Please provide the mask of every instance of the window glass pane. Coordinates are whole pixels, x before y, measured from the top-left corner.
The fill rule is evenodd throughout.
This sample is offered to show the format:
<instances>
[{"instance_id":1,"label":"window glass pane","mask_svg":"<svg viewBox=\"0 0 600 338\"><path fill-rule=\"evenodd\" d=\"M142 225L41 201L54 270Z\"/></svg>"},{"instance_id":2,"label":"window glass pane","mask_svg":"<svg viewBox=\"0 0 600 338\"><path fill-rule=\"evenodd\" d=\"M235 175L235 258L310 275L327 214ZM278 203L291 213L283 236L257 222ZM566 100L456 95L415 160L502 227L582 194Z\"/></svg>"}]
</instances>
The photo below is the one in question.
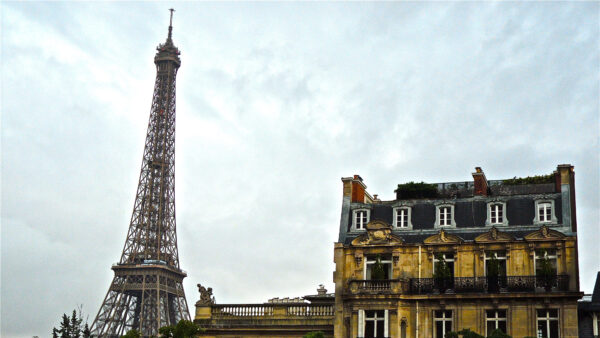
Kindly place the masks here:
<instances>
[{"instance_id":1,"label":"window glass pane","mask_svg":"<svg viewBox=\"0 0 600 338\"><path fill-rule=\"evenodd\" d=\"M375 328L374 321L372 320L367 320L365 324L365 337L370 338L374 338L375 336Z\"/></svg>"},{"instance_id":2,"label":"window glass pane","mask_svg":"<svg viewBox=\"0 0 600 338\"><path fill-rule=\"evenodd\" d=\"M438 322L435 323L435 336L436 338L440 338L444 337L443 322L438 321Z\"/></svg>"},{"instance_id":3,"label":"window glass pane","mask_svg":"<svg viewBox=\"0 0 600 338\"><path fill-rule=\"evenodd\" d=\"M384 332L384 321L379 321L377 322L376 337L385 337Z\"/></svg>"},{"instance_id":4,"label":"window glass pane","mask_svg":"<svg viewBox=\"0 0 600 338\"><path fill-rule=\"evenodd\" d=\"M550 338L557 338L559 337L558 322L557 320L553 320L551 321L550 322Z\"/></svg>"},{"instance_id":5,"label":"window glass pane","mask_svg":"<svg viewBox=\"0 0 600 338\"><path fill-rule=\"evenodd\" d=\"M486 335L490 335L496 328L495 326L495 322L493 321L487 321L486 328L487 330Z\"/></svg>"},{"instance_id":6,"label":"window glass pane","mask_svg":"<svg viewBox=\"0 0 600 338\"><path fill-rule=\"evenodd\" d=\"M506 331L506 321L498 321L498 326L497 328L501 330L502 330L502 332L506 333L507 329Z\"/></svg>"},{"instance_id":7,"label":"window glass pane","mask_svg":"<svg viewBox=\"0 0 600 338\"><path fill-rule=\"evenodd\" d=\"M498 317L501 318L506 318L506 310L500 310L496 311L498 312Z\"/></svg>"},{"instance_id":8,"label":"window glass pane","mask_svg":"<svg viewBox=\"0 0 600 338\"><path fill-rule=\"evenodd\" d=\"M537 317L546 317L546 311L544 310L537 310Z\"/></svg>"},{"instance_id":9,"label":"window glass pane","mask_svg":"<svg viewBox=\"0 0 600 338\"><path fill-rule=\"evenodd\" d=\"M450 310L446 311L445 310L445 314L446 318L452 318L452 311Z\"/></svg>"},{"instance_id":10,"label":"window glass pane","mask_svg":"<svg viewBox=\"0 0 600 338\"><path fill-rule=\"evenodd\" d=\"M538 320L537 335L538 338L548 338L547 323L545 320Z\"/></svg>"},{"instance_id":11,"label":"window glass pane","mask_svg":"<svg viewBox=\"0 0 600 338\"><path fill-rule=\"evenodd\" d=\"M552 310L548 310L549 317L556 318L558 317L558 310L556 309L550 309Z\"/></svg>"}]
</instances>

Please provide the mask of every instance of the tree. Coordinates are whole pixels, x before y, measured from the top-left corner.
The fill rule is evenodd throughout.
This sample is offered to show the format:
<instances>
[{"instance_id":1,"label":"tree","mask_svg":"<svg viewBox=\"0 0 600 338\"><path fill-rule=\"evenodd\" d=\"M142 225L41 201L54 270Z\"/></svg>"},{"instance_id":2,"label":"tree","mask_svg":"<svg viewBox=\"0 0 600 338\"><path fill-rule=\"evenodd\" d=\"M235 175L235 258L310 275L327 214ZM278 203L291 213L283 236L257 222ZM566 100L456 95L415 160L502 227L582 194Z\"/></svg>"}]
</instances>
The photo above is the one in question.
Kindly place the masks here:
<instances>
[{"instance_id":1,"label":"tree","mask_svg":"<svg viewBox=\"0 0 600 338\"><path fill-rule=\"evenodd\" d=\"M317 332L310 332L303 336L303 338L323 338L325 337L323 332L319 331L315 331Z\"/></svg>"},{"instance_id":2,"label":"tree","mask_svg":"<svg viewBox=\"0 0 600 338\"><path fill-rule=\"evenodd\" d=\"M445 260L444 256L438 253L436 256L437 261L435 265L434 272L433 276L435 285L439 290L440 293L444 293L447 288L452 286L452 272L450 268Z\"/></svg>"},{"instance_id":3,"label":"tree","mask_svg":"<svg viewBox=\"0 0 600 338\"><path fill-rule=\"evenodd\" d=\"M203 331L201 328L192 322L187 320L181 320L175 325L167 326L159 328L159 332L162 337L171 338L190 338Z\"/></svg>"},{"instance_id":4,"label":"tree","mask_svg":"<svg viewBox=\"0 0 600 338\"><path fill-rule=\"evenodd\" d=\"M52 329L52 338L87 338L91 337L91 333L89 327L87 323L82 327L83 320L82 315L81 308L79 308L79 313L74 309L70 317L65 314L63 314L59 329L55 328Z\"/></svg>"},{"instance_id":5,"label":"tree","mask_svg":"<svg viewBox=\"0 0 600 338\"><path fill-rule=\"evenodd\" d=\"M511 336L503 332L503 331L499 329L495 329L491 334L489 334L487 338L512 338Z\"/></svg>"}]
</instances>

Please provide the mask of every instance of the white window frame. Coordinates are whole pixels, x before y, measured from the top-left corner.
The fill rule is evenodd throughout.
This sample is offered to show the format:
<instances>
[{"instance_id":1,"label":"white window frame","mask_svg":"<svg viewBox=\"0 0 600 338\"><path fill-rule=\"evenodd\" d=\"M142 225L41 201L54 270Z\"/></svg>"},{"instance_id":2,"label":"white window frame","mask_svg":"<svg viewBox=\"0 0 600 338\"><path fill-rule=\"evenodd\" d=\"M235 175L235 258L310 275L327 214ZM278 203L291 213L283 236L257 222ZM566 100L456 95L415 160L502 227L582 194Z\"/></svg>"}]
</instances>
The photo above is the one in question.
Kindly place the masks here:
<instances>
[{"instance_id":1,"label":"white window frame","mask_svg":"<svg viewBox=\"0 0 600 338\"><path fill-rule=\"evenodd\" d=\"M504 251L502 256L498 256L497 253L503 250L495 250L497 251L492 251L497 260L503 260L507 263L505 263L505 267L504 276L506 276L508 268L507 256L505 251ZM484 251L484 276L488 277L487 276L487 263L490 259L491 261L492 256L487 254L491 251Z\"/></svg>"},{"instance_id":2,"label":"white window frame","mask_svg":"<svg viewBox=\"0 0 600 338\"><path fill-rule=\"evenodd\" d=\"M451 228L456 227L455 218L455 213L454 204L444 203L446 204L441 204L436 206L436 220L434 226L436 228ZM450 212L450 224L447 224L441 225L441 214L442 208L449 208Z\"/></svg>"},{"instance_id":3,"label":"white window frame","mask_svg":"<svg viewBox=\"0 0 600 338\"><path fill-rule=\"evenodd\" d=\"M555 215L555 205L554 200L550 199L551 200L536 200L535 203L535 217L533 221L534 225L551 224L555 224L559 223ZM539 212L540 204L550 204L551 218L548 220L544 219L543 221L542 219Z\"/></svg>"},{"instance_id":4,"label":"white window frame","mask_svg":"<svg viewBox=\"0 0 600 338\"><path fill-rule=\"evenodd\" d=\"M485 326L486 336L490 336L491 332L487 332L488 322L495 322L495 329L498 329L498 324L500 321L504 321L506 323L505 328L506 326L506 331L508 331L508 321L507 323L508 310L506 309L488 309L486 310L485 311L485 322L486 320ZM495 316L491 318L487 317L488 312L486 311L494 311ZM505 313L505 317L499 317L499 311L504 311ZM507 334L509 333L505 332L503 333Z\"/></svg>"},{"instance_id":5,"label":"white window frame","mask_svg":"<svg viewBox=\"0 0 600 338\"><path fill-rule=\"evenodd\" d=\"M560 313L559 309L536 309L536 331L539 324L539 321L543 321L546 322L546 326L547 332L550 332L550 322L553 321L557 321L558 323L559 332L558 333L559 337L555 337L558 338L560 337L560 320L559 322ZM544 317L539 317L537 312L541 310L546 312L546 316ZM549 312L552 310L555 310L557 315L556 317L551 317Z\"/></svg>"},{"instance_id":6,"label":"white window frame","mask_svg":"<svg viewBox=\"0 0 600 338\"><path fill-rule=\"evenodd\" d=\"M366 258L365 260L365 264L363 264L363 279L367 281L367 275L368 265L373 265L377 261L373 259ZM382 259L381 262L383 264L388 264L389 266L389 272L388 270L389 279L394 279L392 278L393 274L393 267L392 260L390 259Z\"/></svg>"},{"instance_id":7,"label":"white window frame","mask_svg":"<svg viewBox=\"0 0 600 338\"><path fill-rule=\"evenodd\" d=\"M450 322L450 330L454 330L453 320L454 312L453 310L444 310L440 309L438 310L434 310L433 315L433 337L436 338L444 338L442 337L437 337L436 328L437 321L438 322L442 322L443 327L443 331L445 331L446 327L446 323ZM442 313L442 317L436 317L436 311L441 311ZM446 317L446 311L450 311L451 312L451 316L450 317Z\"/></svg>"},{"instance_id":8,"label":"white window frame","mask_svg":"<svg viewBox=\"0 0 600 338\"><path fill-rule=\"evenodd\" d=\"M402 206L400 207L396 207L395 206L393 215L394 213L393 225L395 229L408 230L412 230L413 227L411 217L411 209L413 208L406 206ZM407 221L405 225L401 227L398 223L398 217L400 212L401 212L404 211L407 215Z\"/></svg>"},{"instance_id":9,"label":"white window frame","mask_svg":"<svg viewBox=\"0 0 600 338\"><path fill-rule=\"evenodd\" d=\"M488 226L508 226L508 221L506 213L506 204L505 202L497 201L487 202L487 216L485 225ZM496 206L501 206L502 217L502 221L500 222L497 221L495 222L492 221L492 209ZM496 216L497 218L497 213Z\"/></svg>"},{"instance_id":10,"label":"white window frame","mask_svg":"<svg viewBox=\"0 0 600 338\"><path fill-rule=\"evenodd\" d=\"M370 320L374 320L374 326L375 334L377 331L377 326L379 322L383 322L384 328L384 337L389 337L389 310L384 310L384 316L381 320L378 316L377 318L377 313L375 312L374 317L367 317L366 311L380 311L382 310L367 310L360 309L358 312L358 337L365 337L366 321Z\"/></svg>"},{"instance_id":11,"label":"white window frame","mask_svg":"<svg viewBox=\"0 0 600 338\"><path fill-rule=\"evenodd\" d=\"M366 225L369 223L370 219L370 209L362 208L358 209L353 210L352 217L352 226L353 230L358 231L362 231L366 230ZM358 221L358 215L363 212L366 212L366 220L363 225L362 223ZM358 226L360 225L361 227Z\"/></svg>"}]
</instances>

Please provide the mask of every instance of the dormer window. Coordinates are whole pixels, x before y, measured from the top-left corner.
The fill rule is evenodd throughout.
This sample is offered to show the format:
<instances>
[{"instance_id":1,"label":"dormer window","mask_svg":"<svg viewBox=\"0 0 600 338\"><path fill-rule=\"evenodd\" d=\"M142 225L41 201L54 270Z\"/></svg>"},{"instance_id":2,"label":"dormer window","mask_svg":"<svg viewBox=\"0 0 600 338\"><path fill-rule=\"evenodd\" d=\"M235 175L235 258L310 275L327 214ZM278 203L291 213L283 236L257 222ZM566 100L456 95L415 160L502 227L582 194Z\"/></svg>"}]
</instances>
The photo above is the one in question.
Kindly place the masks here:
<instances>
[{"instance_id":1,"label":"dormer window","mask_svg":"<svg viewBox=\"0 0 600 338\"><path fill-rule=\"evenodd\" d=\"M508 225L508 221L506 217L506 203L502 202L488 202L486 225L489 226L503 226Z\"/></svg>"},{"instance_id":2,"label":"dormer window","mask_svg":"<svg viewBox=\"0 0 600 338\"><path fill-rule=\"evenodd\" d=\"M554 215L554 200L535 200L535 209L536 216L534 220L533 219L534 224L538 224L557 223L557 219Z\"/></svg>"},{"instance_id":3,"label":"dormer window","mask_svg":"<svg viewBox=\"0 0 600 338\"><path fill-rule=\"evenodd\" d=\"M449 204L437 205L435 228L436 227L452 227L456 226L454 219L454 205Z\"/></svg>"},{"instance_id":4,"label":"dormer window","mask_svg":"<svg viewBox=\"0 0 600 338\"><path fill-rule=\"evenodd\" d=\"M409 207L399 207L394 209L394 226L395 228L404 229L412 229L411 216L411 208Z\"/></svg>"},{"instance_id":5,"label":"dormer window","mask_svg":"<svg viewBox=\"0 0 600 338\"><path fill-rule=\"evenodd\" d=\"M366 226L369 221L370 211L371 210L365 209L358 209L353 211L353 228L356 230L362 230L366 229Z\"/></svg>"}]
</instances>

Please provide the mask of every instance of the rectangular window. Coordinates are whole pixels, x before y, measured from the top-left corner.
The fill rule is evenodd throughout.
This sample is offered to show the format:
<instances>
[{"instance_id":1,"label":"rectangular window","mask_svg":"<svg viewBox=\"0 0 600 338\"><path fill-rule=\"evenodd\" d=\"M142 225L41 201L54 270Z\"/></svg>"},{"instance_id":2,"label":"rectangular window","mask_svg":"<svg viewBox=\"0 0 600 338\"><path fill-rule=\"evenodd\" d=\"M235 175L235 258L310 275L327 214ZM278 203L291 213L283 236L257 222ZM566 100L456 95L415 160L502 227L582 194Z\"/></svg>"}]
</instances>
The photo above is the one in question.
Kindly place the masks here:
<instances>
[{"instance_id":1,"label":"rectangular window","mask_svg":"<svg viewBox=\"0 0 600 338\"><path fill-rule=\"evenodd\" d=\"M546 275L546 272L551 272L552 276L557 274L557 259L556 250L550 249L540 249L535 251L535 266L536 276Z\"/></svg>"},{"instance_id":2,"label":"rectangular window","mask_svg":"<svg viewBox=\"0 0 600 338\"><path fill-rule=\"evenodd\" d=\"M366 226L368 222L368 214L367 210L357 210L355 211L354 212L354 222L356 229L366 229Z\"/></svg>"},{"instance_id":3,"label":"rectangular window","mask_svg":"<svg viewBox=\"0 0 600 338\"><path fill-rule=\"evenodd\" d=\"M491 223L492 225L497 224L503 224L503 205L501 204L493 204L491 205L490 206L490 213Z\"/></svg>"},{"instance_id":4,"label":"rectangular window","mask_svg":"<svg viewBox=\"0 0 600 338\"><path fill-rule=\"evenodd\" d=\"M440 264L443 260L444 261L450 272L452 279L454 276L454 258L453 254L449 253L439 253L434 255L433 261L433 265L434 273L435 274L436 269L436 265Z\"/></svg>"},{"instance_id":5,"label":"rectangular window","mask_svg":"<svg viewBox=\"0 0 600 338\"><path fill-rule=\"evenodd\" d=\"M434 338L444 338L446 334L452 330L452 310L435 310L434 313Z\"/></svg>"},{"instance_id":6,"label":"rectangular window","mask_svg":"<svg viewBox=\"0 0 600 338\"><path fill-rule=\"evenodd\" d=\"M551 222L552 220L552 204L549 202L540 202L542 203L538 203L538 212L539 222Z\"/></svg>"},{"instance_id":7,"label":"rectangular window","mask_svg":"<svg viewBox=\"0 0 600 338\"><path fill-rule=\"evenodd\" d=\"M490 270L492 270L492 276L493 274L493 270L497 268L498 270L497 276L506 276L506 253L503 251L485 251L485 268L486 276L490 276ZM497 264L496 268L489 262L493 261L493 260L494 257Z\"/></svg>"},{"instance_id":8,"label":"rectangular window","mask_svg":"<svg viewBox=\"0 0 600 338\"><path fill-rule=\"evenodd\" d=\"M359 310L358 315L359 319L358 328L358 336L361 338L379 338L388 337L389 327L389 319L388 310Z\"/></svg>"},{"instance_id":9,"label":"rectangular window","mask_svg":"<svg viewBox=\"0 0 600 338\"><path fill-rule=\"evenodd\" d=\"M450 206L441 206L443 207L439 207L439 219L440 221L439 225L442 226L448 226L452 225L452 211Z\"/></svg>"},{"instance_id":10,"label":"rectangular window","mask_svg":"<svg viewBox=\"0 0 600 338\"><path fill-rule=\"evenodd\" d=\"M558 309L549 309L547 310L537 310L537 338L559 338L559 326Z\"/></svg>"},{"instance_id":11,"label":"rectangular window","mask_svg":"<svg viewBox=\"0 0 600 338\"><path fill-rule=\"evenodd\" d=\"M367 257L365 264L365 280L386 280L391 279L392 273L392 262L390 256L381 256L377 257Z\"/></svg>"},{"instance_id":12,"label":"rectangular window","mask_svg":"<svg viewBox=\"0 0 600 338\"><path fill-rule=\"evenodd\" d=\"M494 331L498 329L502 331L503 333L507 333L507 329L506 310L486 310L486 336L491 335Z\"/></svg>"},{"instance_id":13,"label":"rectangular window","mask_svg":"<svg viewBox=\"0 0 600 338\"><path fill-rule=\"evenodd\" d=\"M399 227L403 228L408 227L409 219L409 210L406 208L399 208L397 209L396 210L396 226Z\"/></svg>"}]
</instances>

